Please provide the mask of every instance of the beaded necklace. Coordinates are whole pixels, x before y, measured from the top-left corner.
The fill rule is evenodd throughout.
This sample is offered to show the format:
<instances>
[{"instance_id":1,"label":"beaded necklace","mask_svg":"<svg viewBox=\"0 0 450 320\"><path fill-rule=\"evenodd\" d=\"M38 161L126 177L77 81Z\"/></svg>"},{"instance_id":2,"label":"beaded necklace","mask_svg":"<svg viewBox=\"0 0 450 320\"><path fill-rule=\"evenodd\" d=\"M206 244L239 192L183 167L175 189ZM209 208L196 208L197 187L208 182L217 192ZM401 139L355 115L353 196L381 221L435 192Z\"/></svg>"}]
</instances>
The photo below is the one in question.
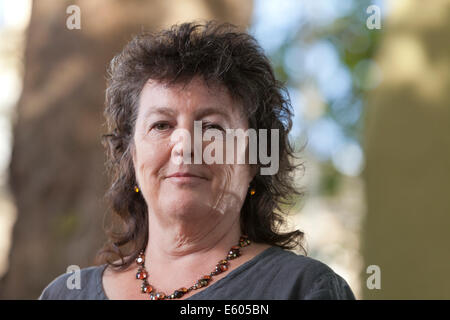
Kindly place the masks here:
<instances>
[{"instance_id":1,"label":"beaded necklace","mask_svg":"<svg viewBox=\"0 0 450 320\"><path fill-rule=\"evenodd\" d=\"M205 275L192 286L188 288L183 287L174 291L170 296L162 292L157 293L153 291L153 287L148 283L148 273L145 267L145 258L144 251L140 252L135 262L139 265L137 274L135 279L142 280L141 288L141 292L145 294L149 294L150 300L178 299L187 293L193 290L208 286L212 279L212 277L228 270L229 266L229 260L233 260L241 255L240 249L251 244L251 242L246 235L242 235L239 241L239 245L233 246L230 249L225 259L219 261L214 270L209 275Z\"/></svg>"}]
</instances>

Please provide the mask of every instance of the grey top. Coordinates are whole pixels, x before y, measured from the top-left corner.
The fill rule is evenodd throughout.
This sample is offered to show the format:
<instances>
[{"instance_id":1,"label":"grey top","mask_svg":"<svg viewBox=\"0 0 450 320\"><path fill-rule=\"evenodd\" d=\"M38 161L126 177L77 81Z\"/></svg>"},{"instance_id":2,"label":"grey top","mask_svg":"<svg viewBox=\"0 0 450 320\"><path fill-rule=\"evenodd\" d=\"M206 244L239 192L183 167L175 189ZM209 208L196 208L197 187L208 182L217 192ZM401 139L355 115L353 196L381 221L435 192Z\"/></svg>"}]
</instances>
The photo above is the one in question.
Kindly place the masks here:
<instances>
[{"instance_id":1,"label":"grey top","mask_svg":"<svg viewBox=\"0 0 450 320\"><path fill-rule=\"evenodd\" d=\"M278 300L319 299L332 300L347 299L354 300L355 296L346 281L325 264L312 258L296 254L276 246L271 246L250 260L244 263L216 282L212 281L209 286L185 300L232 300L236 299L249 300ZM62 274L51 282L43 291L38 299L65 300L79 299L90 300L107 300L102 283L102 275L107 264L81 269L80 289L68 289L67 280L75 274ZM69 284L74 282L69 280Z\"/></svg>"}]
</instances>

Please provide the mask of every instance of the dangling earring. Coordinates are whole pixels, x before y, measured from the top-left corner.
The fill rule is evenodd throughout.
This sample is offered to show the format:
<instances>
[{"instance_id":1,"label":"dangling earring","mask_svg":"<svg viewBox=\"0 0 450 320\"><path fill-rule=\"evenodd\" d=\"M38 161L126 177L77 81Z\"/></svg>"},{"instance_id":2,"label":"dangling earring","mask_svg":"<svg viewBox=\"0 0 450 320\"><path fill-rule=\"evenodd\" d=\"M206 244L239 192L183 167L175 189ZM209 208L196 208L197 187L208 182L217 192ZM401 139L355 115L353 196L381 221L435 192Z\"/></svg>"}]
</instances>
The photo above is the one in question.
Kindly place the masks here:
<instances>
[{"instance_id":1,"label":"dangling earring","mask_svg":"<svg viewBox=\"0 0 450 320\"><path fill-rule=\"evenodd\" d=\"M253 196L256 192L257 191L253 188L251 188L250 191L250 195Z\"/></svg>"},{"instance_id":2,"label":"dangling earring","mask_svg":"<svg viewBox=\"0 0 450 320\"><path fill-rule=\"evenodd\" d=\"M139 193L139 188L136 186L135 185L134 191L137 193Z\"/></svg>"}]
</instances>

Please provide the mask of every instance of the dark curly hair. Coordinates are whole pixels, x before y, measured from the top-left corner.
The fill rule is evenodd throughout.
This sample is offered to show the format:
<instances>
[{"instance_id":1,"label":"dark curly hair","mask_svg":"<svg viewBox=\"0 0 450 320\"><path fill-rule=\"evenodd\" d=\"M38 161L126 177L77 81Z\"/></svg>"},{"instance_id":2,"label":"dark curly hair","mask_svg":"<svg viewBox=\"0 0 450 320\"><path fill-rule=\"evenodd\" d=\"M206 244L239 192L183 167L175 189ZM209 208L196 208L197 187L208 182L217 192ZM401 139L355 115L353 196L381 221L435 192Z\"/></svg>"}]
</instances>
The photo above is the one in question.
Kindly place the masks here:
<instances>
[{"instance_id":1,"label":"dark curly hair","mask_svg":"<svg viewBox=\"0 0 450 320\"><path fill-rule=\"evenodd\" d=\"M304 233L299 230L283 233L279 229L285 224L282 207L296 202L303 192L295 186L293 172L299 167L303 167L303 163L293 163L296 157L288 136L292 126L292 108L286 88L276 79L270 63L255 39L247 33L230 24L208 21L204 23L194 22L180 24L156 33L144 32L134 37L117 56L112 59L108 72L105 115L109 133L103 135L103 143L107 152L107 168L112 180L105 198L115 218L107 231L108 241L96 257L117 269L126 269L136 258L140 250L145 249L148 238L148 227L147 206L144 198L133 190L136 181L131 151L131 146L137 114L139 97L144 85L150 78L168 84L185 84L199 75L207 83L214 83L224 86L232 97L240 101L249 122L249 128L279 129L279 172L274 175L261 175L257 173L250 185L257 191L250 199L248 195L241 210L240 220L242 232L255 242L279 246L285 249L301 248L307 254L302 244ZM270 130L268 130L268 150L270 150ZM119 262L113 262L112 256L121 258ZM258 169L263 165L258 163Z\"/></svg>"}]
</instances>

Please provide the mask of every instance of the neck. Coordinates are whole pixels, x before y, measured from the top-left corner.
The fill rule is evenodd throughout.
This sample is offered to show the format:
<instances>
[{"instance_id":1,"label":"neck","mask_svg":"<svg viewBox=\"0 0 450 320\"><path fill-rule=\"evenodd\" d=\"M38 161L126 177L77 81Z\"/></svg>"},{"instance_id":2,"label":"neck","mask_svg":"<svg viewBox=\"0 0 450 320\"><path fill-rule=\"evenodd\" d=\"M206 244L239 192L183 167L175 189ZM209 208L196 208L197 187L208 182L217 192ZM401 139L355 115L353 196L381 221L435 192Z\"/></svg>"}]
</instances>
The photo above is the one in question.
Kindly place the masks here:
<instances>
[{"instance_id":1,"label":"neck","mask_svg":"<svg viewBox=\"0 0 450 320\"><path fill-rule=\"evenodd\" d=\"M239 217L231 221L223 219L215 222L209 221L202 223L198 221L194 221L188 222L182 221L172 224L169 228L165 226L161 226L156 219L149 218L149 235L146 252L146 256L151 262L166 263L172 263L177 260L192 256L207 254L213 252L217 249L221 249L221 254L224 255L230 247L237 244L241 234Z\"/></svg>"},{"instance_id":2,"label":"neck","mask_svg":"<svg viewBox=\"0 0 450 320\"><path fill-rule=\"evenodd\" d=\"M146 268L150 275L150 283L163 289L173 290L181 286L185 286L197 280L199 276L209 274L214 268L218 261L225 258L230 248L238 244L241 233L239 215L232 220L223 218L217 221L207 221L202 222L196 221L181 221L172 224L170 228L162 224L153 216L149 215L149 237L145 254Z\"/></svg>"}]
</instances>

